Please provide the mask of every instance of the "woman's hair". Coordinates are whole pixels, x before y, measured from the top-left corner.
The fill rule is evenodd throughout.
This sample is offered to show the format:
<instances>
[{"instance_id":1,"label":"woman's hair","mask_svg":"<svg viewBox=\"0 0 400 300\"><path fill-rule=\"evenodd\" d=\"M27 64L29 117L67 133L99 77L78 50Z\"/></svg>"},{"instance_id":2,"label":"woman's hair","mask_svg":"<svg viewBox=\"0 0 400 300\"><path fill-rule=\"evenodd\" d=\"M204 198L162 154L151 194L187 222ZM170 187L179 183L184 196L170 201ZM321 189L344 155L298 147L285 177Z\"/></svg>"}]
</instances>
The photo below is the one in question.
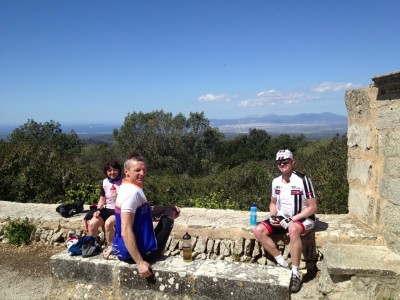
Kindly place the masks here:
<instances>
[{"instance_id":1,"label":"woman's hair","mask_svg":"<svg viewBox=\"0 0 400 300\"><path fill-rule=\"evenodd\" d=\"M115 161L109 161L107 162L106 162L104 167L103 170L104 173L107 177L107 171L111 169L117 169L121 175L122 169L119 163Z\"/></svg>"}]
</instances>

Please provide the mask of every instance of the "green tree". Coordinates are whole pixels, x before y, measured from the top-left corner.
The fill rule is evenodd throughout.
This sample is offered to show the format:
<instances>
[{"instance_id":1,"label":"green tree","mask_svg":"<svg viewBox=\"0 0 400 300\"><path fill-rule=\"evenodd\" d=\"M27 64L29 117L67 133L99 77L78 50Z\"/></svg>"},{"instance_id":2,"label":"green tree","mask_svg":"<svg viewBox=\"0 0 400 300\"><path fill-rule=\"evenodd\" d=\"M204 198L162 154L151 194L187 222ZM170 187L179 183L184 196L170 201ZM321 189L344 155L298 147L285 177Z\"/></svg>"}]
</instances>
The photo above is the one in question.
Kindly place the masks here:
<instances>
[{"instance_id":1,"label":"green tree","mask_svg":"<svg viewBox=\"0 0 400 300\"><path fill-rule=\"evenodd\" d=\"M331 214L342 214L348 212L348 197L349 189L347 177L347 140L346 136L341 136L337 135L329 141L322 141L313 143L312 149L308 148L302 153L301 151L296 157L296 168L310 176L317 194L318 204L318 213Z\"/></svg>"},{"instance_id":2,"label":"green tree","mask_svg":"<svg viewBox=\"0 0 400 300\"><path fill-rule=\"evenodd\" d=\"M74 131L68 134L62 133L60 124L53 121L43 123L38 123L33 120L28 120L28 122L13 131L10 135L7 144L3 149L3 159L0 166L0 172L8 174L0 184L1 189L4 193L2 198L6 200L22 202L37 202L48 203L53 202L55 198L63 196L66 188L72 183L76 166L76 158L79 154L82 146L82 142Z\"/></svg>"},{"instance_id":3,"label":"green tree","mask_svg":"<svg viewBox=\"0 0 400 300\"><path fill-rule=\"evenodd\" d=\"M188 173L192 175L199 175L204 173L210 165L214 150L222 137L217 130L210 127L209 122L205 117L203 113L191 113L188 120L181 114L174 116L161 110L150 113L135 112L127 116L124 123L119 130L114 130L114 137L116 142L115 147L123 158L128 153L134 151L142 153L146 158L150 172L161 174L181 174Z\"/></svg>"}]
</instances>

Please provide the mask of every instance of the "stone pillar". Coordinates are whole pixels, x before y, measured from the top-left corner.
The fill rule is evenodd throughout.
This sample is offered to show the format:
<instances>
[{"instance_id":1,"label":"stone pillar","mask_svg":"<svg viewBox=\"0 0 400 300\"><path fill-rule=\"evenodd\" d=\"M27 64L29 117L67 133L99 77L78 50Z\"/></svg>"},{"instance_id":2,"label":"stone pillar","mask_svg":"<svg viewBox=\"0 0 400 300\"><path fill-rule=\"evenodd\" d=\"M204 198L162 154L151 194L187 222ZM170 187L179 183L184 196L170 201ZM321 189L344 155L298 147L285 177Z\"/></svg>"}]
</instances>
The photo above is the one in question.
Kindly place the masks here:
<instances>
[{"instance_id":1,"label":"stone pillar","mask_svg":"<svg viewBox=\"0 0 400 300\"><path fill-rule=\"evenodd\" d=\"M394 251L400 254L400 228L399 224L400 216L400 71L372 78L374 83L365 88L346 92L346 105L348 112L348 151L349 213L375 229L382 232L386 245Z\"/></svg>"}]
</instances>

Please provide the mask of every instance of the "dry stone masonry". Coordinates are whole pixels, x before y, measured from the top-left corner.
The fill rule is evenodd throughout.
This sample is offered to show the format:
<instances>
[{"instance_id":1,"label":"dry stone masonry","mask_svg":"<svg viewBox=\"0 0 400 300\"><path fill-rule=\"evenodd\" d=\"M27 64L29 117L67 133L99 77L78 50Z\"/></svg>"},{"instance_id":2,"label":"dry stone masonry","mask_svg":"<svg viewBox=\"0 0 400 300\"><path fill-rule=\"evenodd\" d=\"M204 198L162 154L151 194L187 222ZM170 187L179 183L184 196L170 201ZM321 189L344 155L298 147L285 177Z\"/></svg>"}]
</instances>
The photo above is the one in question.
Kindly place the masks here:
<instances>
[{"instance_id":1,"label":"dry stone masonry","mask_svg":"<svg viewBox=\"0 0 400 300\"><path fill-rule=\"evenodd\" d=\"M373 84L365 88L350 91L346 91L346 104L348 112L348 167L349 197L348 202L350 214L358 218L383 235L386 246L396 253L400 254L400 228L399 224L400 216L400 91L400 71L372 78Z\"/></svg>"}]
</instances>

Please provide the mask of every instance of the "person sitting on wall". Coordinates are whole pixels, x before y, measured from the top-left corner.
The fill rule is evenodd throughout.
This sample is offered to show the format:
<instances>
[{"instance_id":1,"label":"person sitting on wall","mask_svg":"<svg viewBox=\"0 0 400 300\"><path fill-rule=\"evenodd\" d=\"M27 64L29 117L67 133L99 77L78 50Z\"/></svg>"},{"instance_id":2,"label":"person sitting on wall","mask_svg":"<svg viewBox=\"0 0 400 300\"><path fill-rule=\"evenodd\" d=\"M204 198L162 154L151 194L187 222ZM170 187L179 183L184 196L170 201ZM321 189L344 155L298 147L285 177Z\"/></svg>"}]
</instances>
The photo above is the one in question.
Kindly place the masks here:
<instances>
[{"instance_id":1,"label":"person sitting on wall","mask_svg":"<svg viewBox=\"0 0 400 300\"><path fill-rule=\"evenodd\" d=\"M314 228L315 216L317 209L317 201L311 179L305 175L294 170L294 160L293 153L289 150L284 149L277 151L276 160L281 176L275 178L272 182L272 194L269 208L270 214L270 218L257 225L254 229L254 233L256 238L268 253L274 257L278 265L285 268L289 267L287 263L279 251L274 241L272 239L270 235L289 232L290 246L290 252L292 263L292 272L290 284L290 288L291 292L298 292L301 287L301 275L299 271L300 262L302 251L302 245L301 236L309 232Z\"/></svg>"},{"instance_id":2,"label":"person sitting on wall","mask_svg":"<svg viewBox=\"0 0 400 300\"><path fill-rule=\"evenodd\" d=\"M88 225L88 235L97 237L99 234L99 228L102 227L105 231L105 236L107 247L103 252L104 258L108 258L111 253L112 248L111 247L114 235L115 218L114 214L115 210L115 204L122 181L122 175L121 177L122 169L120 164L115 161L107 161L102 172L107 176L102 182L100 189L100 197L97 206L97 210L93 214L93 216Z\"/></svg>"},{"instance_id":3,"label":"person sitting on wall","mask_svg":"<svg viewBox=\"0 0 400 300\"><path fill-rule=\"evenodd\" d=\"M135 153L130 153L124 164L124 170L125 176L118 194L115 208L116 226L115 234L113 244L113 253L119 260L131 263L136 263L140 276L147 278L152 277L153 275L150 263L160 257L163 253L169 236L173 228L174 220L180 215L180 208L176 206L153 206L151 207L142 189L146 176L147 172L145 159L139 154ZM153 227L153 217L159 218L156 228Z\"/></svg>"}]
</instances>

